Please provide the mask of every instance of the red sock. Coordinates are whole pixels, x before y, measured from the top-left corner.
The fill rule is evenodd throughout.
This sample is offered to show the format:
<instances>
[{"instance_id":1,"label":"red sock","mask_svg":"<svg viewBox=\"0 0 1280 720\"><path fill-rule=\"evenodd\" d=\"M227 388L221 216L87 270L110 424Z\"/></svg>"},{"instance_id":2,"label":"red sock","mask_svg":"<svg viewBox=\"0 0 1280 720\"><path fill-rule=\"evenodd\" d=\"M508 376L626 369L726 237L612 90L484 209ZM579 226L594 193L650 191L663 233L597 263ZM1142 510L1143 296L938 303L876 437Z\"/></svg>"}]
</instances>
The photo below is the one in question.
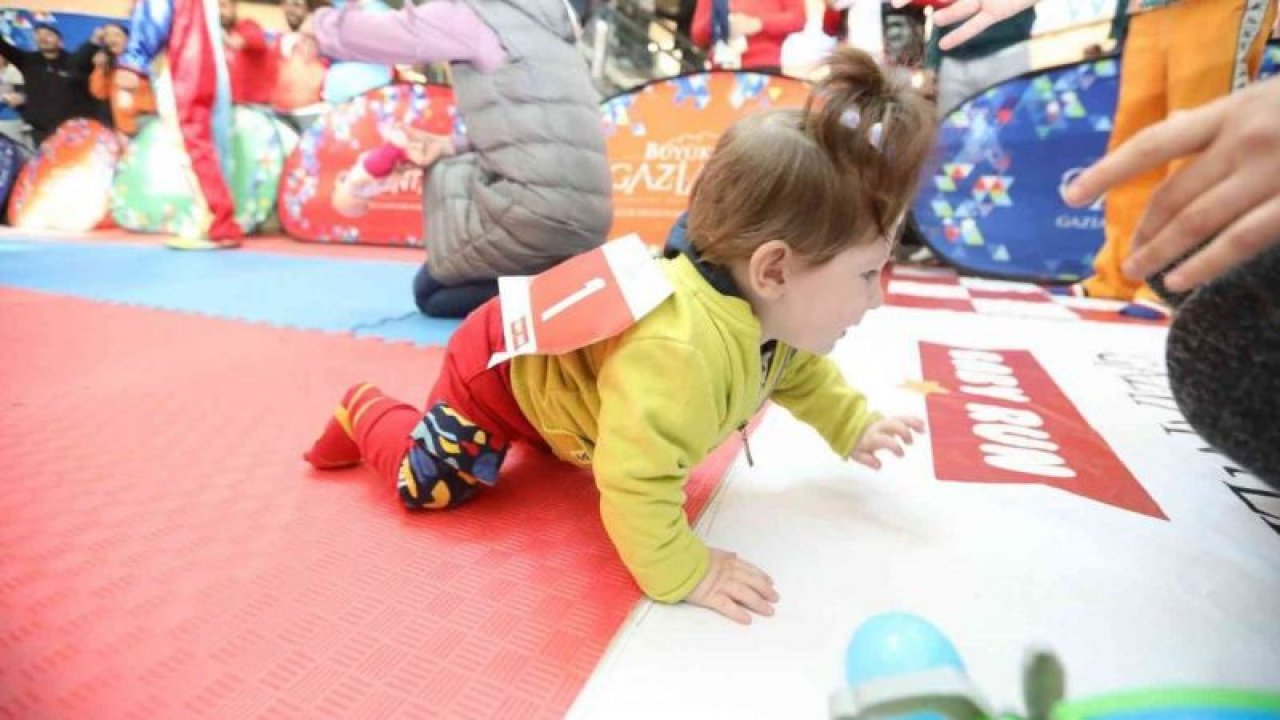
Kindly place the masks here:
<instances>
[{"instance_id":1,"label":"red sock","mask_svg":"<svg viewBox=\"0 0 1280 720\"><path fill-rule=\"evenodd\" d=\"M366 383L353 386L346 392L321 436L304 455L305 459L318 469L333 469L352 466L363 460L382 478L394 486L397 482L400 465L412 441L410 433L422 417L422 413L413 407L389 397L371 384Z\"/></svg>"},{"instance_id":2,"label":"red sock","mask_svg":"<svg viewBox=\"0 0 1280 720\"><path fill-rule=\"evenodd\" d=\"M410 434L423 417L422 410L384 395L375 388L358 400L359 407L351 411L353 435L363 461L393 488L397 486L400 467L412 443Z\"/></svg>"},{"instance_id":3,"label":"red sock","mask_svg":"<svg viewBox=\"0 0 1280 720\"><path fill-rule=\"evenodd\" d=\"M357 465L361 459L361 453L353 438L353 425L351 419L355 410L354 405L383 396L373 385L366 383L351 386L343 396L338 406L329 419L321 436L302 457L318 469L335 469Z\"/></svg>"}]
</instances>

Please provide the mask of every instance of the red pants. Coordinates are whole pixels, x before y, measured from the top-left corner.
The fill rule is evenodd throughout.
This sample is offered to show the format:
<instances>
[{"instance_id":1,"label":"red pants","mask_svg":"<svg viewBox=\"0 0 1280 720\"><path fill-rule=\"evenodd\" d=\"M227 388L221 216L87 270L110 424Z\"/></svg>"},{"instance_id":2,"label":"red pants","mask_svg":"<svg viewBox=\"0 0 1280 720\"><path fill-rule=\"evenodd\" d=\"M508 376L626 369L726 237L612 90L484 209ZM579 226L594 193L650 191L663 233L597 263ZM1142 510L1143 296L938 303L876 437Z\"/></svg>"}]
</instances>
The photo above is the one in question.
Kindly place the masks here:
<instances>
[{"instance_id":1,"label":"red pants","mask_svg":"<svg viewBox=\"0 0 1280 720\"><path fill-rule=\"evenodd\" d=\"M396 485L407 508L443 509L465 502L474 496L482 483L494 483L511 442L526 442L545 449L546 443L523 415L512 393L509 362L489 369L490 357L504 346L500 305L495 297L468 316L450 340L440 374L423 410L381 395L365 401L353 396L353 438L365 462L383 479Z\"/></svg>"},{"instance_id":2,"label":"red pants","mask_svg":"<svg viewBox=\"0 0 1280 720\"><path fill-rule=\"evenodd\" d=\"M505 362L491 369L487 367L491 356L504 348L500 298L494 298L478 308L467 317L451 337L440 374L424 406L428 409L441 401L505 442L526 442L547 450L547 445L535 428L528 421L519 407L512 390L510 363Z\"/></svg>"}]
</instances>

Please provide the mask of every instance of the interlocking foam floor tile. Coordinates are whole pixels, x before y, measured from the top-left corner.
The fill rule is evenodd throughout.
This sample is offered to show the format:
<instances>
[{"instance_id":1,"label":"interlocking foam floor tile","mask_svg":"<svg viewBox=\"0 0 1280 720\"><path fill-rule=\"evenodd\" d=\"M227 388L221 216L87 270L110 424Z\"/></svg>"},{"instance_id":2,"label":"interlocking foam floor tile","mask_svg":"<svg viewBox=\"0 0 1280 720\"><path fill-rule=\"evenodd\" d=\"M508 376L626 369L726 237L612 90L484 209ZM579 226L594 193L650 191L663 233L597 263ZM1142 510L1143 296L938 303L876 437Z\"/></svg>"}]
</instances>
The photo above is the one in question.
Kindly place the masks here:
<instances>
[{"instance_id":1,"label":"interlocking foam floor tile","mask_svg":"<svg viewBox=\"0 0 1280 720\"><path fill-rule=\"evenodd\" d=\"M0 284L110 302L195 313L287 327L356 333L442 346L456 327L457 321L426 318L418 313L412 303L411 282L418 265L408 262L295 256L246 250L211 252L176 252L162 247L123 243L31 242L8 239L0 242ZM378 330L384 326L394 330L383 336Z\"/></svg>"},{"instance_id":2,"label":"interlocking foam floor tile","mask_svg":"<svg viewBox=\"0 0 1280 720\"><path fill-rule=\"evenodd\" d=\"M455 512L412 514L364 469L319 474L299 459L347 384L368 379L411 402L421 402L439 365L441 350L90 302L20 290L0 289L0 345L7 350L0 385L0 549L0 716L20 718L290 718L557 717L567 709L640 594L612 550L597 519L597 496L588 475L534 453L514 454L498 488ZM727 445L691 482L691 512L701 508L737 448Z\"/></svg>"},{"instance_id":3,"label":"interlocking foam floor tile","mask_svg":"<svg viewBox=\"0 0 1280 720\"><path fill-rule=\"evenodd\" d=\"M407 246L401 247L364 245L343 243L303 243L284 235L264 235L254 234L243 239L242 249L250 251L316 257L330 257L343 259L362 258L420 264L424 258L424 248ZM74 232L22 229L0 226L0 241L7 240L47 242L91 242L95 244L126 244L157 247L162 247L174 236L158 234L142 234L119 229L96 230L88 232Z\"/></svg>"}]
</instances>

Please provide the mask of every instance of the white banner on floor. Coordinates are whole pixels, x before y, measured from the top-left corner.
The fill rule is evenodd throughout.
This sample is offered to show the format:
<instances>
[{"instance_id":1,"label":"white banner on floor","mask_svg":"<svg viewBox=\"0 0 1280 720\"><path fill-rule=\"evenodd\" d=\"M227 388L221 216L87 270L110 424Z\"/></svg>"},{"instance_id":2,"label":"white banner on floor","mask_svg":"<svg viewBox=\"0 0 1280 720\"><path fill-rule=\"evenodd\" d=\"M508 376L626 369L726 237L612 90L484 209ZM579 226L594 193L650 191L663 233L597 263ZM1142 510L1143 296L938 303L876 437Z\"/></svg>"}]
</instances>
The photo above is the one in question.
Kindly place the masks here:
<instances>
[{"instance_id":1,"label":"white banner on floor","mask_svg":"<svg viewBox=\"0 0 1280 720\"><path fill-rule=\"evenodd\" d=\"M886 308L873 313L835 351L847 375L884 412L919 414L929 420L930 434L879 473L834 457L814 433L775 407L753 438L754 468L739 459L698 526L710 545L735 551L773 575L782 598L776 615L743 628L695 607L641 604L578 700L571 715L581 718L658 717L825 718L827 695L842 683L844 647L858 623L885 610L916 612L944 628L966 660L971 676L997 709L1020 709L1020 663L1028 647L1056 650L1067 668L1070 699L1117 690L1177 686L1280 687L1280 500L1263 484L1206 447L1187 427L1170 397L1163 371L1164 328L1072 323Z\"/></svg>"}]
</instances>

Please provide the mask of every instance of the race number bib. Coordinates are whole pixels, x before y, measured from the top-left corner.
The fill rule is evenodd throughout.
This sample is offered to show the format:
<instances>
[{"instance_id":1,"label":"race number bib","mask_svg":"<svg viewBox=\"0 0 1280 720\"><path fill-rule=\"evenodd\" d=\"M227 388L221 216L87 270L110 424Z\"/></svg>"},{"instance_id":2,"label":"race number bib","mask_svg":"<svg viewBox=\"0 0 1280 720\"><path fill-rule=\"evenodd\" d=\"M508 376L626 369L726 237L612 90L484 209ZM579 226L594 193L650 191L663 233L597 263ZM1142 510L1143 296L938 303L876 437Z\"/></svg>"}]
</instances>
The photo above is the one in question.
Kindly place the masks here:
<instances>
[{"instance_id":1,"label":"race number bib","mask_svg":"<svg viewBox=\"0 0 1280 720\"><path fill-rule=\"evenodd\" d=\"M490 368L517 355L535 354L554 355L566 353L619 334L662 303L674 290L648 246L634 233L607 243L593 251L570 259L536 276L500 277L499 288L506 350L492 355Z\"/></svg>"}]
</instances>

